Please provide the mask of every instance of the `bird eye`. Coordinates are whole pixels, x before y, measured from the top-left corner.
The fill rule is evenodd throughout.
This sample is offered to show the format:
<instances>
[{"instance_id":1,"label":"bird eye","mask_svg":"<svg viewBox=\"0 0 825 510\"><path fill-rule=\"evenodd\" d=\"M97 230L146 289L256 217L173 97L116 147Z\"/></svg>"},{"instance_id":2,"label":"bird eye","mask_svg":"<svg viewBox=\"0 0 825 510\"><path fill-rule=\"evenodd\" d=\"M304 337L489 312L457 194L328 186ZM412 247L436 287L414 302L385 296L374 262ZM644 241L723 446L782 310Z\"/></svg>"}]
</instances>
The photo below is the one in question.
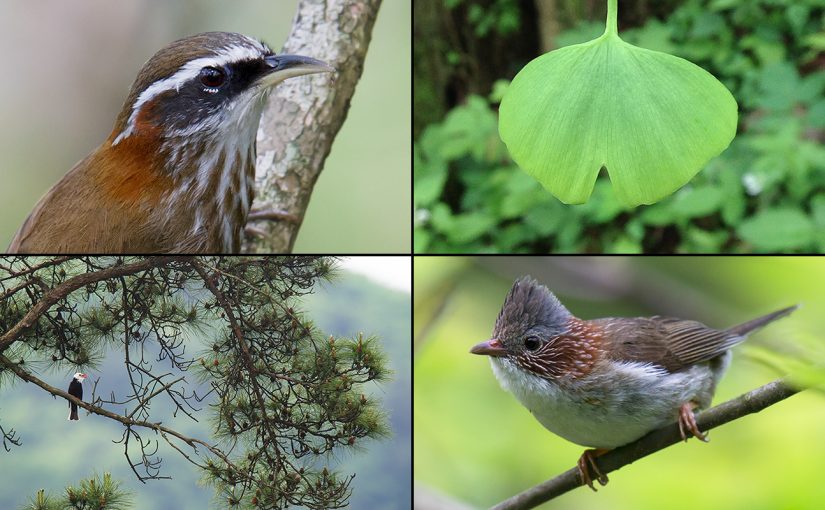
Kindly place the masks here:
<instances>
[{"instance_id":1,"label":"bird eye","mask_svg":"<svg viewBox=\"0 0 825 510\"><path fill-rule=\"evenodd\" d=\"M200 82L205 86L209 88L218 88L225 82L226 76L225 72L223 70L213 67L205 67L200 70L199 76Z\"/></svg>"},{"instance_id":2,"label":"bird eye","mask_svg":"<svg viewBox=\"0 0 825 510\"><path fill-rule=\"evenodd\" d=\"M532 351L538 349L540 345L540 341L537 337L533 336L529 336L523 339L524 345L527 350Z\"/></svg>"}]
</instances>

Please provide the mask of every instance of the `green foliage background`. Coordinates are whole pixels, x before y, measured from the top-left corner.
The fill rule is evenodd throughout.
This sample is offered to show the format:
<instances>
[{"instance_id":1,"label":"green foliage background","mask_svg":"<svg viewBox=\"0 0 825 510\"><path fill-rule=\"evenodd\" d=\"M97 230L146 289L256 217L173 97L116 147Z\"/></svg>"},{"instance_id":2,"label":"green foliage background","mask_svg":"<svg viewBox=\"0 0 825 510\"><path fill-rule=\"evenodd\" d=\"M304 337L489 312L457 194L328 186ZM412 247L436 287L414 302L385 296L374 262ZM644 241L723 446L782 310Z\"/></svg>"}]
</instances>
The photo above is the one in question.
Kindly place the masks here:
<instances>
[{"instance_id":1,"label":"green foliage background","mask_svg":"<svg viewBox=\"0 0 825 510\"><path fill-rule=\"evenodd\" d=\"M825 2L818 0L691 0L680 1L663 20L651 16L638 28L623 29L621 11L634 2L619 2L621 35L629 43L683 57L709 70L731 90L740 106L739 132L728 149L712 161L688 185L657 204L628 210L616 201L606 174L600 177L588 204L564 206L511 161L497 131L497 105L508 82L499 80L486 95L470 95L440 121L422 128L414 147L414 248L416 252L686 252L817 252L825 250L825 70ZM505 38L519 35L516 27L531 23L514 1L495 0L495 9L473 9L473 1L445 0L450 9L468 3L467 20L477 38ZM557 47L584 42L602 34L604 16L596 15L593 19L580 21L556 37ZM451 58L460 63L458 53Z\"/></svg>"},{"instance_id":2,"label":"green foliage background","mask_svg":"<svg viewBox=\"0 0 825 510\"><path fill-rule=\"evenodd\" d=\"M680 258L494 258L420 257L416 259L414 304L415 352L414 379L414 476L418 489L432 490L483 509L573 467L584 448L549 433L508 393L500 388L485 358L469 354L470 347L488 338L504 297L515 278L528 273L550 287L575 315L584 318L661 314L696 319L716 328L731 326L788 305L802 303L800 310L755 334L735 350L730 369L719 385L713 404L721 403L784 375L762 362L768 357L792 356L809 365L819 363L817 382L823 383L822 360L825 356L823 297L819 283L825 278L825 261L815 258L712 257ZM825 464L825 443L820 432L825 421L825 392L808 389L765 410L710 431L708 444L689 439L609 474L610 483L596 494L582 487L540 508L681 509L817 509L825 498L825 488L820 480Z\"/></svg>"}]
</instances>

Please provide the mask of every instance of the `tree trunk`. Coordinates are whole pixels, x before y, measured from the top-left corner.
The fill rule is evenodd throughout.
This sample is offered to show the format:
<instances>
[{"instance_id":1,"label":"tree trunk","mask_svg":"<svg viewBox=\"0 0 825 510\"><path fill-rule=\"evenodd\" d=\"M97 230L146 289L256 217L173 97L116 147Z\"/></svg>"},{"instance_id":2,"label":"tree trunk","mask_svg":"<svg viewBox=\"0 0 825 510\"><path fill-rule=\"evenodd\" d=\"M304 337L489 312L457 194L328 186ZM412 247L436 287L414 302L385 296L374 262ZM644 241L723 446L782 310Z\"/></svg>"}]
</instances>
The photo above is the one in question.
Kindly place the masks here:
<instances>
[{"instance_id":1,"label":"tree trunk","mask_svg":"<svg viewBox=\"0 0 825 510\"><path fill-rule=\"evenodd\" d=\"M285 81L274 89L262 116L257 141L257 194L253 209L271 212L258 215L267 219L256 221L254 213L247 226L253 225L260 238L245 242L244 251L262 253L286 253L292 250L315 184L334 140L346 117L355 88L361 76L368 47L381 0L303 0L298 7L291 32L283 48L282 53L304 55L323 60L337 69L336 73L315 75L306 79Z\"/></svg>"}]
</instances>

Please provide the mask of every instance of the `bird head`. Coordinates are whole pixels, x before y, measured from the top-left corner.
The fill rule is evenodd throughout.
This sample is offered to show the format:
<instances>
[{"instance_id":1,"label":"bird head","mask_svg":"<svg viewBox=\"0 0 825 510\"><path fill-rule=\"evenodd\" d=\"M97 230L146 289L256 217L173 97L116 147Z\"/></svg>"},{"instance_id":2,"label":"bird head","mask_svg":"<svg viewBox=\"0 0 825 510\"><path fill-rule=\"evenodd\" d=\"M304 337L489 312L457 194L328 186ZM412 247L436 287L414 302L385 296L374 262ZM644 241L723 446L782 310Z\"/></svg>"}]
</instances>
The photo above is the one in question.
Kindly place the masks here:
<instances>
[{"instance_id":1,"label":"bird head","mask_svg":"<svg viewBox=\"0 0 825 510\"><path fill-rule=\"evenodd\" d=\"M82 383L87 377L87 375L79 372L74 374L73 378L78 381Z\"/></svg>"},{"instance_id":2,"label":"bird head","mask_svg":"<svg viewBox=\"0 0 825 510\"><path fill-rule=\"evenodd\" d=\"M494 364L507 363L525 373L548 379L556 378L573 371L593 359L591 351L576 343L578 337L571 328L577 323L573 316L548 288L529 277L523 277L515 282L505 300L495 324L491 339L476 345L471 349L470 353L490 356ZM578 354L587 354L586 359L579 359Z\"/></svg>"},{"instance_id":3,"label":"bird head","mask_svg":"<svg viewBox=\"0 0 825 510\"><path fill-rule=\"evenodd\" d=\"M331 72L334 68L319 60L297 55L277 55L263 42L237 33L209 32L178 40L161 49L147 61L137 76L109 137L94 157L95 166L117 174L118 178L109 179L109 194L118 204L142 203L145 209L153 211L152 224L166 226L169 231L180 229L204 243L202 232L210 232L209 244L220 247L220 251L239 251L243 226L254 198L255 142L264 101L272 87L286 79L312 73ZM188 252L199 246L185 245Z\"/></svg>"},{"instance_id":4,"label":"bird head","mask_svg":"<svg viewBox=\"0 0 825 510\"><path fill-rule=\"evenodd\" d=\"M159 50L140 70L106 141L80 162L42 198L16 235L8 251L17 252L39 252L52 251L121 253L128 252L239 252L247 218L254 198L255 142L265 98L273 86L288 78L335 70L324 62L304 56L277 55L263 42L237 33L209 32L180 39ZM285 118L280 121L294 125L297 120Z\"/></svg>"},{"instance_id":5,"label":"bird head","mask_svg":"<svg viewBox=\"0 0 825 510\"><path fill-rule=\"evenodd\" d=\"M307 74L334 71L330 65L312 58L292 55L277 55L263 42L237 33L209 32L177 40L164 47L146 62L134 82L117 120L111 138L113 148L133 137L153 140L167 156L167 170L173 173L181 168L187 153L191 158L203 153L214 154L214 148L207 143L223 143L235 149L247 148L253 145L264 98L271 87L289 78Z\"/></svg>"},{"instance_id":6,"label":"bird head","mask_svg":"<svg viewBox=\"0 0 825 510\"><path fill-rule=\"evenodd\" d=\"M502 357L516 357L539 349L542 340L558 337L566 333L571 314L559 301L551 291L530 277L523 277L515 282L507 296L496 321L491 340L475 346L471 353Z\"/></svg>"}]
</instances>

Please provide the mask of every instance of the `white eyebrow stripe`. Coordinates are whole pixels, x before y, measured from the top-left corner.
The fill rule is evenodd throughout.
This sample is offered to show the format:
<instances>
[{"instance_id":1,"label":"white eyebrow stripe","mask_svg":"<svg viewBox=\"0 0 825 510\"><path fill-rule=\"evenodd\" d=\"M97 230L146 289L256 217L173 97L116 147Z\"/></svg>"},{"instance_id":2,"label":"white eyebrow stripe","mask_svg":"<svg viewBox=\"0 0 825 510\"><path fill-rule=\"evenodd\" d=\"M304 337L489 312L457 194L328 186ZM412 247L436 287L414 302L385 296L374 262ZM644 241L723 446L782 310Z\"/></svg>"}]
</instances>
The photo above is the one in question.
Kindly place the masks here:
<instances>
[{"instance_id":1,"label":"white eyebrow stripe","mask_svg":"<svg viewBox=\"0 0 825 510\"><path fill-rule=\"evenodd\" d=\"M215 55L192 60L183 65L176 73L169 77L155 82L144 90L138 97L134 104L125 129L112 141L112 147L132 134L137 116L142 106L160 94L172 89L179 91L182 85L196 77L204 67L221 67L229 64L246 60L252 60L260 58L262 53L269 51L263 44L250 39L250 42L257 43L255 47L244 45L233 45L218 51Z\"/></svg>"}]
</instances>

